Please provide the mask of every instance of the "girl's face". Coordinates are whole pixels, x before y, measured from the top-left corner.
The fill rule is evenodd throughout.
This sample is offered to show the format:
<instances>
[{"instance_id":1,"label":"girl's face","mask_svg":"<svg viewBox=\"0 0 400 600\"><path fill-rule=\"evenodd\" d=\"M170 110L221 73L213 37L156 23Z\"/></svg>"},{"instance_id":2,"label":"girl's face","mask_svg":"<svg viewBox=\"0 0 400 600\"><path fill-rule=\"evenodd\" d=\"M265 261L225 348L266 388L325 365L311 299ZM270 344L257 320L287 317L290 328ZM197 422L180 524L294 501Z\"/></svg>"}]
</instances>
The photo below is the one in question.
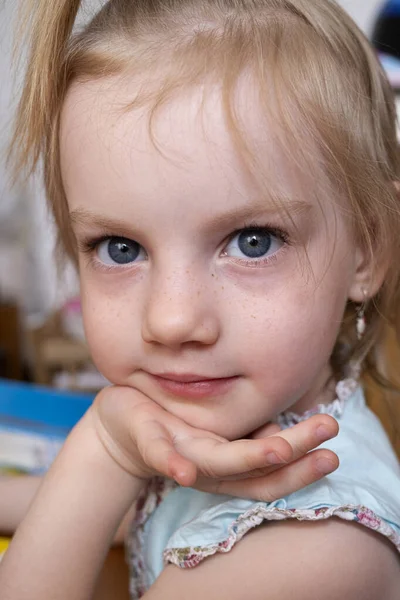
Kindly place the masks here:
<instances>
[{"instance_id":1,"label":"girl's face","mask_svg":"<svg viewBox=\"0 0 400 600\"><path fill-rule=\"evenodd\" d=\"M287 213L273 205L246 175L225 124L219 94L213 92L200 110L201 90L178 98L163 108L154 125L155 148L149 136L147 112L144 108L122 112L122 106L134 96L134 84L99 81L77 85L71 90L63 112L61 135L62 170L71 218L78 245L83 308L87 338L97 367L111 382L136 388L188 423L231 439L244 436L292 405L301 410L314 406L330 375L329 359L336 339L347 299L361 294L358 281L359 255L340 215L327 197L317 197L312 173L299 173L282 159L255 101L242 89L239 113L249 131L245 132L265 163L265 177L275 194L280 194Z\"/></svg>"}]
</instances>

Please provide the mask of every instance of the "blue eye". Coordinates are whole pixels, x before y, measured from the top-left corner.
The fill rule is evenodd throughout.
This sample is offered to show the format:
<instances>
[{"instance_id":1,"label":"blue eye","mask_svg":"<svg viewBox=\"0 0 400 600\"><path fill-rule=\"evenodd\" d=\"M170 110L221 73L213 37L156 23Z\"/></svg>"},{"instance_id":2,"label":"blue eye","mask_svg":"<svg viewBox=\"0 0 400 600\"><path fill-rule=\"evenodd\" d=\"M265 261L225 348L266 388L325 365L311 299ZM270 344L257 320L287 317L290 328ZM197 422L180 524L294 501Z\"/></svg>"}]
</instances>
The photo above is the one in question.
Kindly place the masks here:
<instances>
[{"instance_id":1,"label":"blue eye","mask_svg":"<svg viewBox=\"0 0 400 600\"><path fill-rule=\"evenodd\" d=\"M108 265L125 265L130 264L139 260L143 260L146 256L145 252L141 245L134 241L126 238L118 237L112 237L106 239L98 245L97 252L98 257L101 262Z\"/></svg>"},{"instance_id":2,"label":"blue eye","mask_svg":"<svg viewBox=\"0 0 400 600\"><path fill-rule=\"evenodd\" d=\"M254 228L241 229L231 240L224 251L225 256L240 258L247 260L255 260L264 258L269 255L276 253L284 244L283 237L273 233L269 228Z\"/></svg>"}]
</instances>

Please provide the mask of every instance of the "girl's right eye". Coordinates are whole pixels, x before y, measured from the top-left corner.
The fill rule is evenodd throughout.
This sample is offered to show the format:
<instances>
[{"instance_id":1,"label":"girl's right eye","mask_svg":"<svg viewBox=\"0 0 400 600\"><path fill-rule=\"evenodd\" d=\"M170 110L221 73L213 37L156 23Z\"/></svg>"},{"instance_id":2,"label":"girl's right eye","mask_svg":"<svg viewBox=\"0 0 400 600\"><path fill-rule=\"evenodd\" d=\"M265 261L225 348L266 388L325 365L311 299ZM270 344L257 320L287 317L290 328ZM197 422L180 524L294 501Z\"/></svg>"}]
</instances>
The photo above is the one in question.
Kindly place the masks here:
<instances>
[{"instance_id":1,"label":"girl's right eye","mask_svg":"<svg viewBox=\"0 0 400 600\"><path fill-rule=\"evenodd\" d=\"M98 244L96 253L99 261L106 265L113 266L130 264L146 259L146 254L144 248L136 242L127 238L119 237L111 237L104 240Z\"/></svg>"}]
</instances>

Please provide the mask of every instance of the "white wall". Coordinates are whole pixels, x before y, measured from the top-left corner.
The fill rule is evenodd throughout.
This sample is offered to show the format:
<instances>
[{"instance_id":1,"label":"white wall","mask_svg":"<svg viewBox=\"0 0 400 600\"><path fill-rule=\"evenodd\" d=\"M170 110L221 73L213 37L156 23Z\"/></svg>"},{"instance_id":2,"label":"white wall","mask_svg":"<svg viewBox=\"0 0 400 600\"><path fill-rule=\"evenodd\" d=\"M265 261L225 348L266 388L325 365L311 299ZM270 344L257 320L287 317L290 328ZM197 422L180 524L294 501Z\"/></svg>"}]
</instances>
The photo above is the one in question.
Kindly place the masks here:
<instances>
[{"instance_id":1,"label":"white wall","mask_svg":"<svg viewBox=\"0 0 400 600\"><path fill-rule=\"evenodd\" d=\"M12 80L10 59L12 43L10 23L13 11L9 0L8 2L0 5L0 135L0 294L4 296L13 296L20 294L23 284L21 243L23 239L23 233L21 225L21 217L23 213L23 195L21 189L10 188L9 181L9 170L7 169L5 157L10 136L12 115Z\"/></svg>"},{"instance_id":2,"label":"white wall","mask_svg":"<svg viewBox=\"0 0 400 600\"><path fill-rule=\"evenodd\" d=\"M383 4L383 0L339 0L339 2L347 11L364 31L368 34L370 33L376 13Z\"/></svg>"},{"instance_id":3,"label":"white wall","mask_svg":"<svg viewBox=\"0 0 400 600\"><path fill-rule=\"evenodd\" d=\"M37 180L31 179L28 185L12 187L10 183L10 173L6 163L6 155L9 144L18 86L11 60L16 11L18 4L17 0L0 0L0 225L0 295L8 299L17 299L25 314L31 317L43 318L52 308L60 302L66 290L58 284L56 268L53 259L54 233L49 217L44 197L42 185Z\"/></svg>"}]
</instances>

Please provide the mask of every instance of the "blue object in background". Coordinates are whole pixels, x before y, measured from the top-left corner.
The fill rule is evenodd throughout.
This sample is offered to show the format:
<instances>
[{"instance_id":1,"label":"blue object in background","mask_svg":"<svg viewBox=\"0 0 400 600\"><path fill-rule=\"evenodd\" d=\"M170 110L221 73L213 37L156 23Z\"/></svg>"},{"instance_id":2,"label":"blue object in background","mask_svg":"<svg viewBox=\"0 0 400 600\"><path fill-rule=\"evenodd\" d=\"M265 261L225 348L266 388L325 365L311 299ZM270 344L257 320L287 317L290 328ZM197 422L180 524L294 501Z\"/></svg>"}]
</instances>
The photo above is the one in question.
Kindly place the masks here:
<instances>
[{"instance_id":1,"label":"blue object in background","mask_svg":"<svg viewBox=\"0 0 400 600\"><path fill-rule=\"evenodd\" d=\"M389 0L383 4L383 6L378 15L372 35L372 42L374 46L379 52L393 56L400 59L400 0Z\"/></svg>"},{"instance_id":2,"label":"blue object in background","mask_svg":"<svg viewBox=\"0 0 400 600\"><path fill-rule=\"evenodd\" d=\"M70 430L83 415L89 407L94 398L93 395L62 391L4 379L0 379L0 421L12 419L59 429Z\"/></svg>"},{"instance_id":3,"label":"blue object in background","mask_svg":"<svg viewBox=\"0 0 400 600\"><path fill-rule=\"evenodd\" d=\"M381 16L399 16L400 14L400 0L388 0L384 5L380 12Z\"/></svg>"},{"instance_id":4,"label":"blue object in background","mask_svg":"<svg viewBox=\"0 0 400 600\"><path fill-rule=\"evenodd\" d=\"M46 472L57 455L70 431L88 409L94 399L93 395L61 391L29 384L0 379L0 473L24 473L32 475L41 475Z\"/></svg>"}]
</instances>

